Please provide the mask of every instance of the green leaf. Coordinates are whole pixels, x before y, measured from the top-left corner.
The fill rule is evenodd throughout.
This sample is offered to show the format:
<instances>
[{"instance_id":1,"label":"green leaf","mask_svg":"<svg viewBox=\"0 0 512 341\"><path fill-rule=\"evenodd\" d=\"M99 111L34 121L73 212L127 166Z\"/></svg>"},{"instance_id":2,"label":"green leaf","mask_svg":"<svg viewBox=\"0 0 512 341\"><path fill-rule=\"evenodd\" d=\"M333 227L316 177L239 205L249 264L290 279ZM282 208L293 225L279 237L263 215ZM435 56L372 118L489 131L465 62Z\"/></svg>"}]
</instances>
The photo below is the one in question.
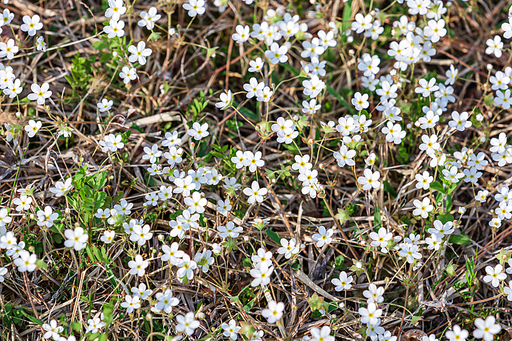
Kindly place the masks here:
<instances>
[{"instance_id":1,"label":"green leaf","mask_svg":"<svg viewBox=\"0 0 512 341\"><path fill-rule=\"evenodd\" d=\"M381 225L382 220L381 217L380 208L378 204L374 206L374 228L375 232L377 232Z\"/></svg>"},{"instance_id":2,"label":"green leaf","mask_svg":"<svg viewBox=\"0 0 512 341\"><path fill-rule=\"evenodd\" d=\"M97 41L92 44L92 47L97 50L100 51L104 49L108 48L108 44L102 41Z\"/></svg>"},{"instance_id":3,"label":"green leaf","mask_svg":"<svg viewBox=\"0 0 512 341\"><path fill-rule=\"evenodd\" d=\"M350 219L350 212L347 210L342 209L338 209L338 213L335 216L335 218L339 219L341 226L346 220Z\"/></svg>"},{"instance_id":4,"label":"green leaf","mask_svg":"<svg viewBox=\"0 0 512 341\"><path fill-rule=\"evenodd\" d=\"M43 321L40 320L35 317L30 315L23 310L24 309L20 309L16 311L18 311L22 314L32 322L36 324L41 326L43 325Z\"/></svg>"},{"instance_id":5,"label":"green leaf","mask_svg":"<svg viewBox=\"0 0 512 341\"><path fill-rule=\"evenodd\" d=\"M391 198L395 199L397 197L397 193L388 181L387 180L383 182L384 187L384 191L390 195L391 197Z\"/></svg>"},{"instance_id":6,"label":"green leaf","mask_svg":"<svg viewBox=\"0 0 512 341\"><path fill-rule=\"evenodd\" d=\"M331 85L326 85L326 88L328 92L332 95L344 106L352 113L356 113L356 111L340 94L336 92L337 91L330 86Z\"/></svg>"},{"instance_id":7,"label":"green leaf","mask_svg":"<svg viewBox=\"0 0 512 341\"><path fill-rule=\"evenodd\" d=\"M156 40L155 41L159 39L161 35L159 32L152 32L148 38L148 41Z\"/></svg>"},{"instance_id":8,"label":"green leaf","mask_svg":"<svg viewBox=\"0 0 512 341\"><path fill-rule=\"evenodd\" d=\"M346 31L350 26L352 11L352 0L348 0L344 5L343 13L342 32L346 32Z\"/></svg>"},{"instance_id":9,"label":"green leaf","mask_svg":"<svg viewBox=\"0 0 512 341\"><path fill-rule=\"evenodd\" d=\"M446 198L446 212L450 212L452 207L452 198L450 194L448 194Z\"/></svg>"},{"instance_id":10,"label":"green leaf","mask_svg":"<svg viewBox=\"0 0 512 341\"><path fill-rule=\"evenodd\" d=\"M212 56L214 54L218 47L213 47L215 48L208 48L207 51L207 56L208 58Z\"/></svg>"},{"instance_id":11,"label":"green leaf","mask_svg":"<svg viewBox=\"0 0 512 341\"><path fill-rule=\"evenodd\" d=\"M468 245L472 243L471 239L466 235L463 234L459 235L451 235L449 239L449 242L453 244L460 245Z\"/></svg>"},{"instance_id":12,"label":"green leaf","mask_svg":"<svg viewBox=\"0 0 512 341\"><path fill-rule=\"evenodd\" d=\"M281 245L281 239L278 234L271 230L272 229L267 229L266 232L267 236L278 244Z\"/></svg>"},{"instance_id":13,"label":"green leaf","mask_svg":"<svg viewBox=\"0 0 512 341\"><path fill-rule=\"evenodd\" d=\"M430 184L430 188L433 190L436 190L444 194L446 194L446 193L442 184L436 181L435 181Z\"/></svg>"},{"instance_id":14,"label":"green leaf","mask_svg":"<svg viewBox=\"0 0 512 341\"><path fill-rule=\"evenodd\" d=\"M444 224L448 222L453 222L455 219L453 215L449 214L441 214L443 215L438 215L437 218L439 220Z\"/></svg>"}]
</instances>

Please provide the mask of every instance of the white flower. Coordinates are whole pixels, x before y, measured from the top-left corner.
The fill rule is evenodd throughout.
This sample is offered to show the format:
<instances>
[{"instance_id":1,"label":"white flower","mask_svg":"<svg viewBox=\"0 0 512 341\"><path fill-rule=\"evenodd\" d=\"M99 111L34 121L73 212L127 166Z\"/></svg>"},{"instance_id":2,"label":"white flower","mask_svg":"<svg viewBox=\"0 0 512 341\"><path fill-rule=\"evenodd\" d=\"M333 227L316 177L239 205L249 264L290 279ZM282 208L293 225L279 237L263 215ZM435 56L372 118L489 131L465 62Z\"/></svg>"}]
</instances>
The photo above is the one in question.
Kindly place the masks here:
<instances>
[{"instance_id":1,"label":"white flower","mask_svg":"<svg viewBox=\"0 0 512 341\"><path fill-rule=\"evenodd\" d=\"M52 227L55 220L58 219L59 215L58 213L53 213L53 211L51 207L50 206L46 206L44 210L39 210L37 213L37 217L38 223L37 221L38 226L45 226L48 228Z\"/></svg>"},{"instance_id":2,"label":"white flower","mask_svg":"<svg viewBox=\"0 0 512 341\"><path fill-rule=\"evenodd\" d=\"M203 0L189 0L189 2L183 4L183 8L188 11L188 15L191 17L195 17L198 13L200 15L204 14L205 10L205 1Z\"/></svg>"},{"instance_id":3,"label":"white flower","mask_svg":"<svg viewBox=\"0 0 512 341\"><path fill-rule=\"evenodd\" d=\"M145 148L143 149L145 153L142 157L143 160L149 160L150 163L155 163L157 160L162 154L161 150L160 152L157 144L154 144L151 148L147 147L143 147Z\"/></svg>"},{"instance_id":4,"label":"white flower","mask_svg":"<svg viewBox=\"0 0 512 341\"><path fill-rule=\"evenodd\" d=\"M512 281L509 281L508 286L504 288L504 292L506 296L507 294L507 299L510 301L512 301ZM0 276L1 274L1 268L0 270Z\"/></svg>"},{"instance_id":5,"label":"white flower","mask_svg":"<svg viewBox=\"0 0 512 341\"><path fill-rule=\"evenodd\" d=\"M218 226L217 228L220 233L219 236L223 238L229 237L233 238L237 238L239 235L243 230L243 228L239 226L237 227L236 228L233 222L229 222L224 226Z\"/></svg>"},{"instance_id":6,"label":"white flower","mask_svg":"<svg viewBox=\"0 0 512 341\"><path fill-rule=\"evenodd\" d=\"M284 254L285 258L287 259L291 258L291 256L300 252L300 248L296 246L296 240L297 239L293 238L289 241L282 237L280 242L282 247L281 247L276 251L280 254ZM268 265L272 264L269 261Z\"/></svg>"},{"instance_id":7,"label":"white flower","mask_svg":"<svg viewBox=\"0 0 512 341\"><path fill-rule=\"evenodd\" d=\"M105 17L110 18L112 18L112 20L117 21L120 19L120 16L126 13L126 8L123 4L123 0L110 0L108 1L109 7L105 13Z\"/></svg>"},{"instance_id":8,"label":"white flower","mask_svg":"<svg viewBox=\"0 0 512 341\"><path fill-rule=\"evenodd\" d=\"M419 94L422 94L423 97L427 97L433 92L437 91L439 88L436 84L436 80L435 78L431 78L428 82L424 79L420 79L419 82L419 86L415 88L415 92Z\"/></svg>"},{"instance_id":9,"label":"white flower","mask_svg":"<svg viewBox=\"0 0 512 341\"><path fill-rule=\"evenodd\" d=\"M125 22L121 20L121 21L110 20L109 25L104 27L104 32L107 33L109 39L115 38L116 37L120 37L120 38L124 36L125 32L123 29L125 25Z\"/></svg>"},{"instance_id":10,"label":"white flower","mask_svg":"<svg viewBox=\"0 0 512 341\"><path fill-rule=\"evenodd\" d=\"M268 190L265 188L261 188L261 190L257 181L253 181L251 187L252 188L244 188L243 193L249 197L247 202L251 204L255 202L263 202L263 198L267 193Z\"/></svg>"},{"instance_id":11,"label":"white flower","mask_svg":"<svg viewBox=\"0 0 512 341\"><path fill-rule=\"evenodd\" d=\"M108 100L104 98L101 102L97 103L98 110L101 112L109 111L112 107L113 103L113 100Z\"/></svg>"},{"instance_id":12,"label":"white flower","mask_svg":"<svg viewBox=\"0 0 512 341\"><path fill-rule=\"evenodd\" d=\"M495 317L491 315L486 318L485 321L481 318L477 318L474 323L477 328L473 333L474 337L478 339L482 339L482 338L486 341L490 341L494 340L494 335L498 334L501 330L501 326L499 324L495 324Z\"/></svg>"},{"instance_id":13,"label":"white flower","mask_svg":"<svg viewBox=\"0 0 512 341\"><path fill-rule=\"evenodd\" d=\"M352 105L354 105L355 109L359 111L363 109L365 109L369 107L368 96L369 98L368 94L363 94L362 96L360 92L356 92L354 95L354 97L351 101Z\"/></svg>"},{"instance_id":14,"label":"white flower","mask_svg":"<svg viewBox=\"0 0 512 341\"><path fill-rule=\"evenodd\" d=\"M146 284L142 283L138 286L140 287L132 287L132 293L136 296L137 296L141 299L148 299L148 297L152 294L152 290L147 288Z\"/></svg>"},{"instance_id":15,"label":"white flower","mask_svg":"<svg viewBox=\"0 0 512 341\"><path fill-rule=\"evenodd\" d=\"M2 208L1 210L0 208L0 230L12 221L12 219L9 215L8 211L6 208Z\"/></svg>"},{"instance_id":16,"label":"white flower","mask_svg":"<svg viewBox=\"0 0 512 341\"><path fill-rule=\"evenodd\" d=\"M364 307L359 308L359 311L358 311L361 316L361 322L366 324L369 325L374 325L378 324L378 320L379 318L382 314L382 310L377 308L377 305L374 303L369 303L367 308L362 308Z\"/></svg>"},{"instance_id":17,"label":"white flower","mask_svg":"<svg viewBox=\"0 0 512 341\"><path fill-rule=\"evenodd\" d=\"M241 328L240 326L236 326L236 323L234 319L230 320L229 324L225 323L224 322L221 326L223 329L224 330L223 335L230 338L231 340L236 341L237 339L237 334Z\"/></svg>"},{"instance_id":18,"label":"white flower","mask_svg":"<svg viewBox=\"0 0 512 341\"><path fill-rule=\"evenodd\" d=\"M507 276L503 271L503 267L501 264L497 264L494 268L490 266L486 266L485 270L487 274L484 278L483 277L484 282L489 283L494 287L498 287L500 283L500 281L504 280L508 277Z\"/></svg>"},{"instance_id":19,"label":"white flower","mask_svg":"<svg viewBox=\"0 0 512 341\"><path fill-rule=\"evenodd\" d=\"M107 244L110 244L115 236L115 231L104 231L103 235L100 238L100 240Z\"/></svg>"},{"instance_id":20,"label":"white flower","mask_svg":"<svg viewBox=\"0 0 512 341\"><path fill-rule=\"evenodd\" d=\"M428 37L430 37L431 42L434 43L438 42L440 38L445 36L447 32L448 31L444 28L445 24L445 23L443 19L441 19L437 21L435 20L431 20L428 22L428 26L424 28L424 34Z\"/></svg>"},{"instance_id":21,"label":"white flower","mask_svg":"<svg viewBox=\"0 0 512 341\"><path fill-rule=\"evenodd\" d=\"M179 300L177 298L173 297L172 291L168 289L163 293L157 293L155 298L158 301L155 306L150 309L154 312L160 312L163 310L165 313L170 314L172 310L172 307L177 305L179 304Z\"/></svg>"},{"instance_id":22,"label":"white flower","mask_svg":"<svg viewBox=\"0 0 512 341\"><path fill-rule=\"evenodd\" d=\"M335 278L331 280L331 283L336 286L335 289L337 291L348 290L353 286L350 284L353 280L353 276L348 276L347 278L347 273L344 271L342 271L339 276L339 278Z\"/></svg>"},{"instance_id":23,"label":"white flower","mask_svg":"<svg viewBox=\"0 0 512 341\"><path fill-rule=\"evenodd\" d=\"M152 50L146 47L145 41L141 41L137 44L137 48L133 45L129 46L128 50L131 54L128 60L132 63L138 62L141 66L146 64L146 57L148 57L152 54Z\"/></svg>"},{"instance_id":24,"label":"white flower","mask_svg":"<svg viewBox=\"0 0 512 341\"><path fill-rule=\"evenodd\" d=\"M255 268L261 268L261 266L265 266L268 267L273 264L272 263L272 252L270 251L265 251L265 249L261 248L257 249L257 253L251 256L251 259L255 266ZM286 239L282 238L284 239L281 239L281 243ZM279 251L278 249L278 253L283 254Z\"/></svg>"},{"instance_id":25,"label":"white flower","mask_svg":"<svg viewBox=\"0 0 512 341\"><path fill-rule=\"evenodd\" d=\"M313 38L311 42L305 40L302 44L304 49L305 50L301 52L301 57L304 58L309 58L313 61L314 60L318 60L319 55L323 54L325 50L318 38Z\"/></svg>"},{"instance_id":26,"label":"white flower","mask_svg":"<svg viewBox=\"0 0 512 341\"><path fill-rule=\"evenodd\" d=\"M181 137L180 139L177 131L173 131L175 132L166 132L165 135L165 139L166 140L162 141L162 146L170 148L177 145L181 144Z\"/></svg>"},{"instance_id":27,"label":"white flower","mask_svg":"<svg viewBox=\"0 0 512 341\"><path fill-rule=\"evenodd\" d=\"M356 32L357 33L361 33L372 28L372 16L368 14L368 15L364 16L360 13L355 14L355 20L351 25L352 30Z\"/></svg>"},{"instance_id":28,"label":"white flower","mask_svg":"<svg viewBox=\"0 0 512 341\"><path fill-rule=\"evenodd\" d=\"M23 86L22 88L20 79L15 79L14 81L10 80L8 81L7 88L3 90L6 95L9 95L9 98L13 98L17 96L23 91Z\"/></svg>"},{"instance_id":29,"label":"white flower","mask_svg":"<svg viewBox=\"0 0 512 341\"><path fill-rule=\"evenodd\" d=\"M318 96L326 86L324 82L320 80L318 76L314 75L312 75L310 80L304 80L302 83L305 89L304 90L304 94L309 96L312 98L314 98Z\"/></svg>"},{"instance_id":30,"label":"white flower","mask_svg":"<svg viewBox=\"0 0 512 341\"><path fill-rule=\"evenodd\" d=\"M442 240L440 239L442 238L440 235L436 234L432 234L431 237L427 237L425 240L428 246L428 249L433 250L439 250Z\"/></svg>"},{"instance_id":31,"label":"white flower","mask_svg":"<svg viewBox=\"0 0 512 341\"><path fill-rule=\"evenodd\" d=\"M119 76L123 79L124 84L128 84L131 81L137 79L137 73L135 68L130 68L126 66L125 65L122 69L122 71Z\"/></svg>"},{"instance_id":32,"label":"white flower","mask_svg":"<svg viewBox=\"0 0 512 341\"><path fill-rule=\"evenodd\" d=\"M416 259L421 259L421 255L418 251L419 247L416 245L408 243L404 243L403 245L402 243L401 249L399 253L401 257L407 258L407 262L412 264Z\"/></svg>"},{"instance_id":33,"label":"white flower","mask_svg":"<svg viewBox=\"0 0 512 341\"><path fill-rule=\"evenodd\" d=\"M76 227L75 230L69 229L67 229L64 233L64 234L67 239L63 244L67 247L73 248L77 251L78 251L86 247L86 244L89 236L87 235L82 227Z\"/></svg>"},{"instance_id":34,"label":"white flower","mask_svg":"<svg viewBox=\"0 0 512 341\"><path fill-rule=\"evenodd\" d=\"M119 135L110 134L105 136L104 140L99 142L99 143L102 148L102 152L107 153L108 151L112 152L116 152L116 151L121 149L124 148L124 144L122 141L122 137L123 136Z\"/></svg>"},{"instance_id":35,"label":"white flower","mask_svg":"<svg viewBox=\"0 0 512 341\"><path fill-rule=\"evenodd\" d=\"M380 176L380 172L376 171L377 172L373 172L369 169L365 169L363 173L363 176L359 177L358 176L357 182L361 185L363 190L368 190L375 189L379 188L380 184L379 180Z\"/></svg>"},{"instance_id":36,"label":"white flower","mask_svg":"<svg viewBox=\"0 0 512 341\"><path fill-rule=\"evenodd\" d=\"M34 36L38 30L42 29L43 25L40 21L40 16L35 14L32 18L26 15L24 17L23 15L23 20L24 24L21 25L20 28L23 32L28 32L26 33L30 36Z\"/></svg>"},{"instance_id":37,"label":"white flower","mask_svg":"<svg viewBox=\"0 0 512 341\"><path fill-rule=\"evenodd\" d=\"M320 248L331 243L332 241L332 235L334 234L334 230L333 229L329 229L327 230L324 226L320 226L317 234L313 234L312 239L317 242L316 245Z\"/></svg>"},{"instance_id":38,"label":"white flower","mask_svg":"<svg viewBox=\"0 0 512 341\"><path fill-rule=\"evenodd\" d=\"M20 253L18 258L14 260L14 264L18 267L18 271L23 272L27 271L30 272L34 271L36 268L36 264L37 258L35 254L31 254L27 251L23 250Z\"/></svg>"},{"instance_id":39,"label":"white flower","mask_svg":"<svg viewBox=\"0 0 512 341\"><path fill-rule=\"evenodd\" d=\"M386 229L387 228L381 227L378 231L378 233L374 232L370 232L370 237L372 241L370 245L376 247L381 247L382 252L387 252L387 247L388 243L393 237L392 233L388 233Z\"/></svg>"},{"instance_id":40,"label":"white flower","mask_svg":"<svg viewBox=\"0 0 512 341\"><path fill-rule=\"evenodd\" d=\"M7 43L1 42L0 43L0 58L7 57L8 61L9 60L14 58L14 54L18 53L19 49L16 45L14 39L9 39Z\"/></svg>"},{"instance_id":41,"label":"white flower","mask_svg":"<svg viewBox=\"0 0 512 341\"><path fill-rule=\"evenodd\" d=\"M416 188L420 189L422 188L425 190L429 190L430 183L435 179L430 175L428 171L424 171L423 174L416 174L415 176L416 182L417 180L416 187Z\"/></svg>"},{"instance_id":42,"label":"white flower","mask_svg":"<svg viewBox=\"0 0 512 341\"><path fill-rule=\"evenodd\" d=\"M208 124L207 123L201 124L197 122L194 122L192 128L189 129L187 133L197 141L205 137L209 136L208 128Z\"/></svg>"},{"instance_id":43,"label":"white flower","mask_svg":"<svg viewBox=\"0 0 512 341\"><path fill-rule=\"evenodd\" d=\"M50 187L50 192L54 193L56 197L60 197L60 196L64 195L73 188L73 185L71 184L72 180L72 178L68 178L65 182L58 181L55 185L55 187Z\"/></svg>"},{"instance_id":44,"label":"white flower","mask_svg":"<svg viewBox=\"0 0 512 341\"><path fill-rule=\"evenodd\" d=\"M129 216L131 212L131 208L133 207L133 203L129 203L124 199L122 199L118 205L117 203L114 207L114 208L117 212L118 213L116 214Z\"/></svg>"},{"instance_id":45,"label":"white flower","mask_svg":"<svg viewBox=\"0 0 512 341\"><path fill-rule=\"evenodd\" d=\"M40 86L34 83L31 86L32 93L28 94L27 98L33 101L36 100L38 105L44 105L46 99L51 97L52 93L53 92L49 90L49 85L48 83L44 83Z\"/></svg>"},{"instance_id":46,"label":"white flower","mask_svg":"<svg viewBox=\"0 0 512 341\"><path fill-rule=\"evenodd\" d=\"M162 261L168 261L173 265L177 265L185 253L183 251L179 250L179 245L177 242L173 242L170 247L166 245L163 245L162 248L163 254L161 258Z\"/></svg>"},{"instance_id":47,"label":"white flower","mask_svg":"<svg viewBox=\"0 0 512 341\"><path fill-rule=\"evenodd\" d=\"M218 109L224 110L230 106L232 101L232 94L231 90L228 90L227 94L226 92L222 93L219 97L220 101L215 104ZM199 0L201 1L203 0Z\"/></svg>"},{"instance_id":48,"label":"white flower","mask_svg":"<svg viewBox=\"0 0 512 341\"><path fill-rule=\"evenodd\" d=\"M313 99L308 102L309 101L303 101L302 104L303 108L302 111L303 113L312 115L316 113L319 109L320 111L321 105L316 103L318 102L314 99Z\"/></svg>"},{"instance_id":49,"label":"white flower","mask_svg":"<svg viewBox=\"0 0 512 341\"><path fill-rule=\"evenodd\" d=\"M200 322L196 320L195 319L194 314L193 312L189 312L184 316L179 314L176 318L177 322L176 329L179 333L184 331L187 335L192 335L196 329L200 326Z\"/></svg>"},{"instance_id":50,"label":"white flower","mask_svg":"<svg viewBox=\"0 0 512 341\"><path fill-rule=\"evenodd\" d=\"M282 46L274 42L275 43L272 43L269 50L265 51L265 57L269 59L272 64L284 63L288 60L288 56L286 55L288 51L288 47L284 45Z\"/></svg>"},{"instance_id":51,"label":"white flower","mask_svg":"<svg viewBox=\"0 0 512 341\"><path fill-rule=\"evenodd\" d=\"M512 103L511 93L510 89L508 89L504 91L496 91L496 97L494 97L494 100L493 105L495 106L499 106L501 105L503 109L509 109Z\"/></svg>"},{"instance_id":52,"label":"white flower","mask_svg":"<svg viewBox=\"0 0 512 341\"><path fill-rule=\"evenodd\" d=\"M132 312L136 309L138 309L141 307L140 302L140 298L137 296L126 295L125 297L125 301L121 303L121 307L125 308L127 309L127 313L131 313Z\"/></svg>"},{"instance_id":53,"label":"white flower","mask_svg":"<svg viewBox=\"0 0 512 341\"><path fill-rule=\"evenodd\" d=\"M258 90L256 94L257 96L257 101L264 102L269 102L273 94L273 91L267 86L266 86L262 89Z\"/></svg>"},{"instance_id":54,"label":"white flower","mask_svg":"<svg viewBox=\"0 0 512 341\"><path fill-rule=\"evenodd\" d=\"M205 273L209 272L210 265L214 264L215 260L212 256L212 251L210 250L204 250L206 251L196 253L195 258L194 256L194 261L201 270Z\"/></svg>"},{"instance_id":55,"label":"white flower","mask_svg":"<svg viewBox=\"0 0 512 341\"><path fill-rule=\"evenodd\" d=\"M177 265L179 268L176 274L179 280L181 281L185 278L188 280L192 280L194 276L194 270L197 269L197 264L195 261L191 260L188 254L184 254L182 258L183 259L180 259Z\"/></svg>"},{"instance_id":56,"label":"white flower","mask_svg":"<svg viewBox=\"0 0 512 341\"><path fill-rule=\"evenodd\" d=\"M149 232L150 230L150 226L148 225L144 225L143 227L139 225L135 225L137 226L134 226L132 234L130 236L130 240L134 242L137 242L139 246L143 245L149 240L153 237L153 233Z\"/></svg>"},{"instance_id":57,"label":"white flower","mask_svg":"<svg viewBox=\"0 0 512 341\"><path fill-rule=\"evenodd\" d=\"M248 70L250 72L260 72L264 64L262 58L259 57L254 60L251 60L249 63L250 66Z\"/></svg>"},{"instance_id":58,"label":"white flower","mask_svg":"<svg viewBox=\"0 0 512 341\"><path fill-rule=\"evenodd\" d=\"M363 296L367 298L367 304L374 303L376 304L384 302L384 296L383 298L384 291L385 291L383 287L377 287L375 284L371 283L368 288L368 290L363 291Z\"/></svg>"},{"instance_id":59,"label":"white flower","mask_svg":"<svg viewBox=\"0 0 512 341\"><path fill-rule=\"evenodd\" d=\"M13 200L13 204L17 206L16 209L16 211L21 212L19 211L27 210L29 209L32 202L32 197L29 197L25 195L21 195L20 198L17 198Z\"/></svg>"},{"instance_id":60,"label":"white flower","mask_svg":"<svg viewBox=\"0 0 512 341\"><path fill-rule=\"evenodd\" d=\"M237 43L241 43L245 42L249 39L250 35L250 28L248 25L244 26L240 25L237 25L236 28L236 34L235 32L232 36L233 40Z\"/></svg>"},{"instance_id":61,"label":"white flower","mask_svg":"<svg viewBox=\"0 0 512 341\"><path fill-rule=\"evenodd\" d=\"M35 135L39 130L42 126L42 122L40 121L29 120L29 124L26 125L24 129L28 134L29 138L31 138L35 136Z\"/></svg>"},{"instance_id":62,"label":"white flower","mask_svg":"<svg viewBox=\"0 0 512 341\"><path fill-rule=\"evenodd\" d=\"M380 70L381 69L377 66L380 64L380 60L378 56L374 55L374 57L367 53L365 53L358 61L358 70L362 71L364 72L364 76L368 77L372 75L376 75Z\"/></svg>"},{"instance_id":63,"label":"white flower","mask_svg":"<svg viewBox=\"0 0 512 341\"><path fill-rule=\"evenodd\" d=\"M447 331L446 333L446 337L451 341L465 341L468 336L469 336L469 332L465 329L461 329L459 325L455 325L452 330Z\"/></svg>"},{"instance_id":64,"label":"white flower","mask_svg":"<svg viewBox=\"0 0 512 341\"><path fill-rule=\"evenodd\" d=\"M487 49L486 47L485 53L489 55L494 54L496 58L500 58L502 55L503 41L502 43L501 38L499 35L495 35L494 39L489 39L486 41Z\"/></svg>"},{"instance_id":65,"label":"white flower","mask_svg":"<svg viewBox=\"0 0 512 341\"><path fill-rule=\"evenodd\" d=\"M143 259L141 255L136 255L135 260L129 261L128 263L128 267L129 265L130 269L129 273L132 275L136 275L140 277L144 275L145 273L145 269L149 266L149 262Z\"/></svg>"},{"instance_id":66,"label":"white flower","mask_svg":"<svg viewBox=\"0 0 512 341\"><path fill-rule=\"evenodd\" d=\"M402 129L401 125L397 123L393 125L393 122L388 121L386 126L382 128L382 133L386 134L386 141L391 143L391 142L395 144L401 144L402 140L406 135L406 132L402 130Z\"/></svg>"},{"instance_id":67,"label":"white flower","mask_svg":"<svg viewBox=\"0 0 512 341\"><path fill-rule=\"evenodd\" d=\"M191 214L196 212L198 213L202 213L205 211L204 207L207 203L207 199L203 197L201 193L199 192L194 192L191 197L187 197L184 199L184 203L188 206L188 210Z\"/></svg>"},{"instance_id":68,"label":"white flower","mask_svg":"<svg viewBox=\"0 0 512 341\"><path fill-rule=\"evenodd\" d=\"M266 285L270 283L270 277L275 267L271 266L267 266L267 264L261 264L260 268L251 269L250 271L250 275L254 278L250 285L254 287L260 285Z\"/></svg>"},{"instance_id":69,"label":"white flower","mask_svg":"<svg viewBox=\"0 0 512 341\"><path fill-rule=\"evenodd\" d=\"M463 131L467 128L471 127L472 126L472 122L468 119L468 113L464 112L460 114L456 111L455 110L452 114L452 120L448 122L448 125L453 128L455 128L459 131Z\"/></svg>"},{"instance_id":70,"label":"white flower","mask_svg":"<svg viewBox=\"0 0 512 341\"><path fill-rule=\"evenodd\" d=\"M262 316L266 318L268 323L274 323L280 320L283 314L284 308L285 308L284 303L280 302L270 301L268 304L268 308L263 310L262 312Z\"/></svg>"},{"instance_id":71,"label":"white flower","mask_svg":"<svg viewBox=\"0 0 512 341\"><path fill-rule=\"evenodd\" d=\"M0 13L0 26L9 25L14 17L14 13L10 12L9 9L4 9L2 13ZM5 4L6 4L5 0L4 3Z\"/></svg>"},{"instance_id":72,"label":"white flower","mask_svg":"<svg viewBox=\"0 0 512 341\"><path fill-rule=\"evenodd\" d=\"M42 336L46 339L52 338L57 341L60 337L59 333L60 334L64 329L62 326L58 326L56 320L51 320L49 324L43 324L42 328L47 332Z\"/></svg>"},{"instance_id":73,"label":"white flower","mask_svg":"<svg viewBox=\"0 0 512 341\"><path fill-rule=\"evenodd\" d=\"M157 13L157 9L155 7L151 7L148 12L142 11L140 15L142 19L138 21L138 26L143 27L145 26L148 30L153 30L156 21L158 21L161 17L161 15ZM198 0L201 1L203 0ZM203 11L204 13L204 8Z\"/></svg>"},{"instance_id":74,"label":"white flower","mask_svg":"<svg viewBox=\"0 0 512 341\"><path fill-rule=\"evenodd\" d=\"M425 219L427 218L429 213L433 210L434 206L430 204L430 199L427 197L422 200L422 201L415 199L413 202L415 208L413 211L413 215L418 216L420 216Z\"/></svg>"},{"instance_id":75,"label":"white flower","mask_svg":"<svg viewBox=\"0 0 512 341\"><path fill-rule=\"evenodd\" d=\"M459 168L458 170L457 166L452 166L451 168L442 170L442 173L446 180L447 180L454 183L458 183L464 176L464 174L463 173L459 173Z\"/></svg>"}]
</instances>

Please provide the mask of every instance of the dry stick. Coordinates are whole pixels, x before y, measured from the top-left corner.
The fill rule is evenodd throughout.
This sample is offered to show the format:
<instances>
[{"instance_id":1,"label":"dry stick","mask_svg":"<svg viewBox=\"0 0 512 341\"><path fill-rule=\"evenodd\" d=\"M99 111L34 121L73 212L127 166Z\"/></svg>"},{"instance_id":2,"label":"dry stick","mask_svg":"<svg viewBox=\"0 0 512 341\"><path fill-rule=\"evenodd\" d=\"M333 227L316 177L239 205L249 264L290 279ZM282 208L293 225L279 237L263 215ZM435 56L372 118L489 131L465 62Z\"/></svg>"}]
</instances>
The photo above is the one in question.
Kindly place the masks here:
<instances>
[{"instance_id":1,"label":"dry stick","mask_svg":"<svg viewBox=\"0 0 512 341\"><path fill-rule=\"evenodd\" d=\"M228 90L229 78L230 61L232 52L234 39L230 39L228 50L228 57L226 67L225 89L226 91ZM239 16L237 15L240 9L241 4L241 0L238 4L236 13L234 11L235 16ZM235 20L233 20L232 30L234 33L236 26L237 22L235 17Z\"/></svg>"},{"instance_id":2,"label":"dry stick","mask_svg":"<svg viewBox=\"0 0 512 341\"><path fill-rule=\"evenodd\" d=\"M438 51L457 61L468 68L477 73L478 73L484 77L486 77L487 79L488 75L487 74L481 71L477 70L473 67L469 65L463 61L458 58L454 56L448 52L441 50Z\"/></svg>"},{"instance_id":3,"label":"dry stick","mask_svg":"<svg viewBox=\"0 0 512 341\"><path fill-rule=\"evenodd\" d=\"M25 272L23 272L23 274L25 285L27 292L28 298L34 313L37 319L39 319L39 317L33 301L32 298L32 296L29 285L27 273ZM40 326L41 332L44 333L42 326Z\"/></svg>"}]
</instances>

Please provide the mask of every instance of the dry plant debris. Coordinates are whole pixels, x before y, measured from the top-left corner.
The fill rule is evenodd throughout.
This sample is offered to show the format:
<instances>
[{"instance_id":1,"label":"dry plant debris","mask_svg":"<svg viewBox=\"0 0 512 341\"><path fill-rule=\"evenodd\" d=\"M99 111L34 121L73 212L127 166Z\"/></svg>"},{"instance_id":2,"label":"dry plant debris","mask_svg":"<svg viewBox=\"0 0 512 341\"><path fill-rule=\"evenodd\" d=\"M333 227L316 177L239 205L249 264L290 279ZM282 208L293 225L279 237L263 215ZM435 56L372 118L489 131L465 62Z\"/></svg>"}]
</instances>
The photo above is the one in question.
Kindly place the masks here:
<instances>
[{"instance_id":1,"label":"dry plant debris","mask_svg":"<svg viewBox=\"0 0 512 341\"><path fill-rule=\"evenodd\" d=\"M512 284L512 143L512 96L512 6L508 1L456 0L312 0L308 1L224 0L82 0L3 0L0 16L0 253L0 339L5 340L197 340L428 341L511 340Z\"/></svg>"}]
</instances>

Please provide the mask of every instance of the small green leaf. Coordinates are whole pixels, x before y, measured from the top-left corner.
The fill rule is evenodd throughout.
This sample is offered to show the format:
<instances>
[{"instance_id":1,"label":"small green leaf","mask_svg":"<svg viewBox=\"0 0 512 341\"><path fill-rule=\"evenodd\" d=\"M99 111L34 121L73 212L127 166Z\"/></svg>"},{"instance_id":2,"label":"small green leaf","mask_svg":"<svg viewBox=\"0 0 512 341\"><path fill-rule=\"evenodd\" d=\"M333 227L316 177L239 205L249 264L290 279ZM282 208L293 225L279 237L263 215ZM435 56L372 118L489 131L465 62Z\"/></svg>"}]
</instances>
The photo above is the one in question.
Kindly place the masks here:
<instances>
[{"instance_id":1,"label":"small green leaf","mask_svg":"<svg viewBox=\"0 0 512 341\"><path fill-rule=\"evenodd\" d=\"M451 235L449 239L449 242L453 244L460 245L468 245L472 243L471 238L470 240L469 236L461 234L462 235Z\"/></svg>"},{"instance_id":2,"label":"small green leaf","mask_svg":"<svg viewBox=\"0 0 512 341\"><path fill-rule=\"evenodd\" d=\"M394 199L397 197L397 192L395 190L387 180L383 182L384 187L384 191L387 193Z\"/></svg>"},{"instance_id":3,"label":"small green leaf","mask_svg":"<svg viewBox=\"0 0 512 341\"><path fill-rule=\"evenodd\" d=\"M266 232L267 236L269 237L278 244L280 245L281 243L281 239L278 234L271 230L272 229L267 229Z\"/></svg>"},{"instance_id":4,"label":"small green leaf","mask_svg":"<svg viewBox=\"0 0 512 341\"><path fill-rule=\"evenodd\" d=\"M436 181L435 181L430 184L430 188L433 190L436 190L444 194L446 194L445 189L444 189L442 184Z\"/></svg>"}]
</instances>

